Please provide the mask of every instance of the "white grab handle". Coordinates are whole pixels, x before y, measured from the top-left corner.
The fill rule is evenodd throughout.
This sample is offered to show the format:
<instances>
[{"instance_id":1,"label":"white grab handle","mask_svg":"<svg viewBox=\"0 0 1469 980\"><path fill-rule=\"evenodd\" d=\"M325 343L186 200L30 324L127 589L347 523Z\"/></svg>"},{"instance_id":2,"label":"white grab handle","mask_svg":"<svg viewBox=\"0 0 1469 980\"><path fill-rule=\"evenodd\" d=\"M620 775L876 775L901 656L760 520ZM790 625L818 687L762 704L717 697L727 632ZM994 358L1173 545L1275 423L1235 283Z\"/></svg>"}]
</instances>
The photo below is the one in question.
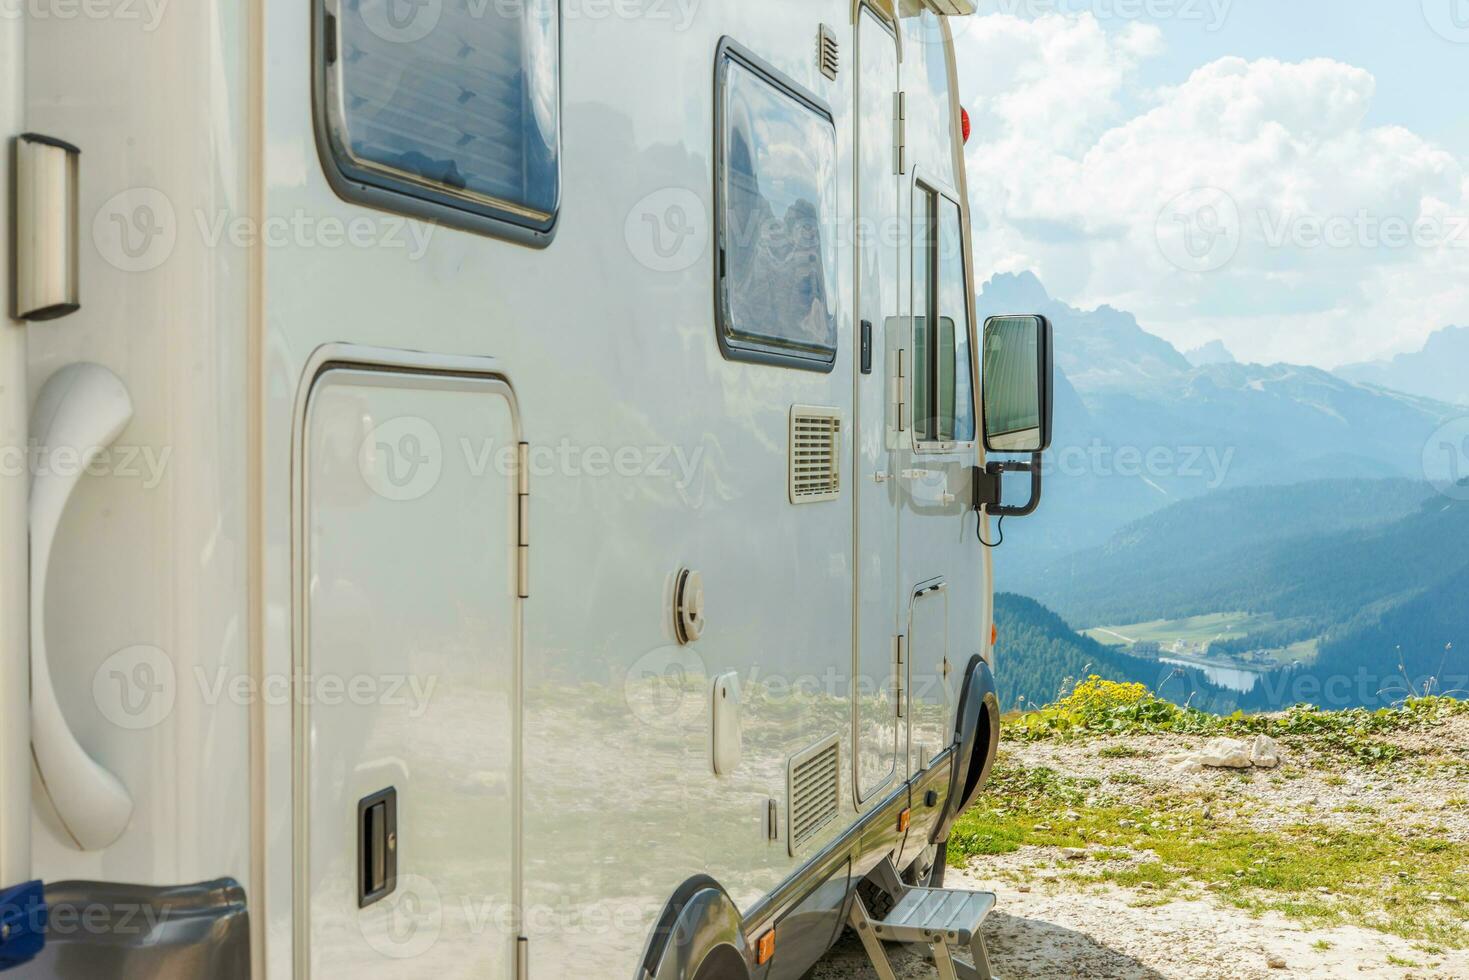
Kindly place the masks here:
<instances>
[{"instance_id":1,"label":"white grab handle","mask_svg":"<svg viewBox=\"0 0 1469 980\"><path fill-rule=\"evenodd\" d=\"M68 834L81 850L101 850L117 840L129 824L134 805L122 783L83 749L62 714L51 679L45 641L46 587L50 558L62 516L79 481L99 453L110 446L133 417L133 408L127 389L113 373L98 364L76 363L59 370L48 380L39 397L31 426L44 460L52 460L58 447L77 452L77 462L59 474L54 466L39 466L32 479L30 503L31 555L30 625L31 643L32 745L40 780Z\"/></svg>"}]
</instances>

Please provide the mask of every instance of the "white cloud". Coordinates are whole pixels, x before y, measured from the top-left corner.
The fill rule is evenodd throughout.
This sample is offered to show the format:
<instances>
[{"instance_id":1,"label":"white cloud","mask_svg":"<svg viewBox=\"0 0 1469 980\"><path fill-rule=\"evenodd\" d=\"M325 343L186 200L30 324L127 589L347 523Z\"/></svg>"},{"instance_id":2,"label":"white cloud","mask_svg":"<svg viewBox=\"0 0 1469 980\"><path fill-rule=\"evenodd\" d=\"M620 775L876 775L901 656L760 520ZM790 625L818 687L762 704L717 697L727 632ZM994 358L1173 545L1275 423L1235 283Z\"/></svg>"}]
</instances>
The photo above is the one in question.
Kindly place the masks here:
<instances>
[{"instance_id":1,"label":"white cloud","mask_svg":"<svg viewBox=\"0 0 1469 980\"><path fill-rule=\"evenodd\" d=\"M1454 156L1402 127L1367 125L1377 84L1370 72L1326 58L1295 63L1227 57L1199 67L1182 84L1154 92L1141 91L1136 71L1163 43L1155 28L1135 23L1108 34L1092 16L984 17L958 41L963 93L977 124L967 151L979 274L1033 268L1059 297L1084 305L1106 302L1134 310L1148 327L1187 347L1221 335L1244 358L1283 359L1330 365L1412 346L1437 327L1469 319L1469 175ZM1163 212L1180 195L1198 188L1219 188L1238 207L1238 246L1207 272L1185 271L1167 257L1179 242L1159 243L1160 213L1166 237L1176 216Z\"/></svg>"}]
</instances>

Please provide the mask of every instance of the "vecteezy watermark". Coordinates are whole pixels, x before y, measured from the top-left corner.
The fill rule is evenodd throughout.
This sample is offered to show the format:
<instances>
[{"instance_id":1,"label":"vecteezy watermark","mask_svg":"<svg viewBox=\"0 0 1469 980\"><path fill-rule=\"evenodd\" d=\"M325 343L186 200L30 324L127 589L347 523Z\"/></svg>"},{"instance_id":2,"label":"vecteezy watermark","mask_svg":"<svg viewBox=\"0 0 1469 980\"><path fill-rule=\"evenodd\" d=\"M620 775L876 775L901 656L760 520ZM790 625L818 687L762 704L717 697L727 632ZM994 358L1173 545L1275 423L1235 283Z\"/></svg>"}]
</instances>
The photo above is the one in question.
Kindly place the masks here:
<instances>
[{"instance_id":1,"label":"vecteezy watermark","mask_svg":"<svg viewBox=\"0 0 1469 980\"><path fill-rule=\"evenodd\" d=\"M178 677L172 660L161 648L145 645L134 645L118 651L106 659L94 674L92 686L94 701L105 718L120 728L132 731L146 730L158 726L172 714L178 694Z\"/></svg>"},{"instance_id":2,"label":"vecteezy watermark","mask_svg":"<svg viewBox=\"0 0 1469 980\"><path fill-rule=\"evenodd\" d=\"M1167 260L1183 271L1199 274L1215 271L1226 266L1237 255L1242 239L1242 225L1240 208L1234 198L1227 192L1219 188L1207 187L1187 191L1170 200L1160 212L1155 225L1155 236L1160 249Z\"/></svg>"},{"instance_id":3,"label":"vecteezy watermark","mask_svg":"<svg viewBox=\"0 0 1469 980\"><path fill-rule=\"evenodd\" d=\"M94 701L105 718L119 728L137 732L159 726L171 717L180 697L186 692L200 704L213 708L221 705L285 707L295 705L330 708L346 706L400 709L409 719L418 720L426 716L439 689L439 676L402 673L314 673L274 674L258 677L222 666L210 670L199 664L181 677L172 658L158 647L137 644L109 656L93 675L92 690Z\"/></svg>"},{"instance_id":4,"label":"vecteezy watermark","mask_svg":"<svg viewBox=\"0 0 1469 980\"><path fill-rule=\"evenodd\" d=\"M1330 711L1362 706L1388 706L1424 691L1469 691L1469 678L1460 667L1446 666L1436 674L1425 670L1419 675L1407 675L1404 671L1378 672L1361 666L1353 673L1317 673L1309 667L1286 667L1266 670L1182 662L1160 665L1158 677L1151 689L1166 700L1214 714L1228 714L1241 707L1249 711L1279 711L1306 704ZM1221 672L1235 675L1226 682Z\"/></svg>"},{"instance_id":5,"label":"vecteezy watermark","mask_svg":"<svg viewBox=\"0 0 1469 980\"><path fill-rule=\"evenodd\" d=\"M1469 214L1423 214L1408 216L1377 213L1368 208L1337 214L1263 208L1244 213L1230 193L1214 187L1188 191L1171 200L1160 212L1155 229L1157 242L1166 259L1186 272L1203 273L1219 270L1233 261L1245 240L1268 249L1317 250L1422 250L1469 249Z\"/></svg>"},{"instance_id":6,"label":"vecteezy watermark","mask_svg":"<svg viewBox=\"0 0 1469 980\"><path fill-rule=\"evenodd\" d=\"M387 420L373 427L362 440L358 454L359 470L368 486L377 495L391 501L407 501L420 499L436 487L442 475L444 463L443 447L437 428L428 421L417 417L403 416Z\"/></svg>"},{"instance_id":7,"label":"vecteezy watermark","mask_svg":"<svg viewBox=\"0 0 1469 980\"><path fill-rule=\"evenodd\" d=\"M148 491L162 484L172 457L172 447L134 446L43 446L33 441L24 446L0 446L0 476L13 477L25 475L72 477L84 474L90 477L136 480Z\"/></svg>"},{"instance_id":8,"label":"vecteezy watermark","mask_svg":"<svg viewBox=\"0 0 1469 980\"><path fill-rule=\"evenodd\" d=\"M1237 454L1236 446L1114 446L1094 438L1090 443L1054 447L1043 458L1045 474L1069 477L1086 477L1199 481L1206 489L1213 490L1224 485Z\"/></svg>"},{"instance_id":9,"label":"vecteezy watermark","mask_svg":"<svg viewBox=\"0 0 1469 980\"><path fill-rule=\"evenodd\" d=\"M1235 0L980 0L979 13L995 13L1028 19L1051 15L1074 16L1088 14L1099 21L1168 21L1200 24L1208 32L1216 32L1224 28Z\"/></svg>"},{"instance_id":10,"label":"vecteezy watermark","mask_svg":"<svg viewBox=\"0 0 1469 980\"><path fill-rule=\"evenodd\" d=\"M130 273L148 272L161 267L173 253L178 237L178 224L176 212L169 198L160 191L152 188L132 188L113 196L102 206L94 217L92 229L94 243L103 259L118 270Z\"/></svg>"},{"instance_id":11,"label":"vecteezy watermark","mask_svg":"<svg viewBox=\"0 0 1469 980\"><path fill-rule=\"evenodd\" d=\"M225 210L197 209L188 213L183 223L171 199L157 188L131 188L109 198L93 217L92 240L103 260L124 273L153 272L167 263L177 249L181 235L190 230L204 248L268 249L378 249L403 251L411 262L421 260L430 248L436 225L390 214L316 215L303 210L260 218L238 215Z\"/></svg>"},{"instance_id":12,"label":"vecteezy watermark","mask_svg":"<svg viewBox=\"0 0 1469 980\"><path fill-rule=\"evenodd\" d=\"M427 419L400 415L372 426L361 441L357 455L358 469L370 490L385 499L402 502L421 499L438 487L448 465L462 466L462 473L473 479L516 477L520 470L520 446L515 443L501 443L491 438L459 437L447 445L438 428ZM700 445L689 451L681 446L639 445L579 445L564 438L555 444L534 444L527 449L527 465L531 478L560 477L571 479L642 479L672 482L680 492L692 486L702 465L705 450Z\"/></svg>"},{"instance_id":13,"label":"vecteezy watermark","mask_svg":"<svg viewBox=\"0 0 1469 980\"><path fill-rule=\"evenodd\" d=\"M639 200L628 212L624 225L624 237L630 251L639 263L655 272L681 272L697 264L706 254L710 236L709 216L700 195L686 188L672 187L655 191Z\"/></svg>"},{"instance_id":14,"label":"vecteezy watermark","mask_svg":"<svg viewBox=\"0 0 1469 980\"><path fill-rule=\"evenodd\" d=\"M912 224L900 216L864 217L852 222L837 223L835 215L816 208L792 208L786 216L725 213L719 240L732 253L777 250L786 254L815 255L838 252L844 247L873 248L898 248L908 243ZM705 198L691 188L666 187L645 195L630 208L624 219L624 239L633 257L643 266L658 273L683 272L706 257L711 236L711 224ZM961 249L960 240L946 236L939 246L941 257L947 258Z\"/></svg>"},{"instance_id":15,"label":"vecteezy watermark","mask_svg":"<svg viewBox=\"0 0 1469 980\"><path fill-rule=\"evenodd\" d=\"M443 930L445 915L444 903L439 890L431 879L419 875L408 874L397 876L395 889L391 895L361 911L357 917L359 928L365 940L379 954L392 959L406 960L423 956L435 946Z\"/></svg>"},{"instance_id":16,"label":"vecteezy watermark","mask_svg":"<svg viewBox=\"0 0 1469 980\"><path fill-rule=\"evenodd\" d=\"M1425 443L1422 456L1423 475L1440 494L1458 501L1469 501L1469 415L1448 421L1438 428Z\"/></svg>"},{"instance_id":17,"label":"vecteezy watermark","mask_svg":"<svg viewBox=\"0 0 1469 980\"><path fill-rule=\"evenodd\" d=\"M769 670L758 664L740 673L740 689L746 705L754 712L818 703L833 706L849 701L896 703L896 697L910 698L915 708L953 703L961 677L952 668L946 672L937 664L912 666L900 693L889 665L872 673L856 673L830 664L818 671ZM712 681L703 658L692 647L666 646L654 649L636 660L623 675L623 697L633 718L643 726L667 732L687 732L707 723Z\"/></svg>"},{"instance_id":18,"label":"vecteezy watermark","mask_svg":"<svg viewBox=\"0 0 1469 980\"><path fill-rule=\"evenodd\" d=\"M683 729L703 716L708 692L708 674L704 661L696 651L689 647L665 646L652 650L633 663L624 675L623 696L629 710L638 721L647 726L672 730Z\"/></svg>"},{"instance_id":19,"label":"vecteezy watermark","mask_svg":"<svg viewBox=\"0 0 1469 980\"><path fill-rule=\"evenodd\" d=\"M552 0L458 0L451 6L440 0L363 0L355 7L365 27L378 38L391 43L413 43L424 39L441 27L463 31L464 22L497 18L517 24L526 21L553 25L558 14L558 5ZM668 24L674 31L686 31L692 24L703 0L560 0L559 15L561 22L625 20L636 20Z\"/></svg>"},{"instance_id":20,"label":"vecteezy watermark","mask_svg":"<svg viewBox=\"0 0 1469 980\"><path fill-rule=\"evenodd\" d=\"M1469 0L1421 0L1425 18L1430 27L1442 37L1454 43L1469 44Z\"/></svg>"},{"instance_id":21,"label":"vecteezy watermark","mask_svg":"<svg viewBox=\"0 0 1469 980\"><path fill-rule=\"evenodd\" d=\"M1424 215L1413 218L1378 215L1364 208L1351 215L1322 215L1300 212L1282 212L1273 214L1265 210L1257 211L1256 218L1263 243L1269 248L1321 249L1416 249L1469 248L1469 215Z\"/></svg>"},{"instance_id":22,"label":"vecteezy watermark","mask_svg":"<svg viewBox=\"0 0 1469 980\"><path fill-rule=\"evenodd\" d=\"M144 32L157 31L171 0L0 0L0 20L16 20L24 17L34 21L111 21L138 24Z\"/></svg>"}]
</instances>

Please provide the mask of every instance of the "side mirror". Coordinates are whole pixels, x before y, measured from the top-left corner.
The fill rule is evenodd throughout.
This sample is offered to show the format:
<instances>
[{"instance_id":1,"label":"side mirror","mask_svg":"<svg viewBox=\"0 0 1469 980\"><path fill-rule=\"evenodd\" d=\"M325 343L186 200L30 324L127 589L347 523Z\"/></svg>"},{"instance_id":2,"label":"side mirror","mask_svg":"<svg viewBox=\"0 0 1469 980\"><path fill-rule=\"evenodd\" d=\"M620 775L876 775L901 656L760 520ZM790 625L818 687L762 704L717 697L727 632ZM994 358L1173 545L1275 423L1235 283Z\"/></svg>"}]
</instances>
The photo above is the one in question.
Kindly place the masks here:
<instances>
[{"instance_id":1,"label":"side mirror","mask_svg":"<svg viewBox=\"0 0 1469 980\"><path fill-rule=\"evenodd\" d=\"M1029 462L990 462L982 469L976 469L974 481L974 508L999 517L1026 517L1038 510L1042 492L1042 455L1050 446L1052 438L1054 386L1053 329L1048 319L1039 315L1012 315L987 318L983 336L982 388L983 440L987 453L1030 454ZM1031 497L1024 506L1007 506L1002 503L1002 477L1007 471L1031 474Z\"/></svg>"},{"instance_id":2,"label":"side mirror","mask_svg":"<svg viewBox=\"0 0 1469 980\"><path fill-rule=\"evenodd\" d=\"M1052 441L1053 383L1052 325L1044 316L993 316L985 321L983 340L983 418L984 444L987 452L1039 454L1048 449Z\"/></svg>"}]
</instances>

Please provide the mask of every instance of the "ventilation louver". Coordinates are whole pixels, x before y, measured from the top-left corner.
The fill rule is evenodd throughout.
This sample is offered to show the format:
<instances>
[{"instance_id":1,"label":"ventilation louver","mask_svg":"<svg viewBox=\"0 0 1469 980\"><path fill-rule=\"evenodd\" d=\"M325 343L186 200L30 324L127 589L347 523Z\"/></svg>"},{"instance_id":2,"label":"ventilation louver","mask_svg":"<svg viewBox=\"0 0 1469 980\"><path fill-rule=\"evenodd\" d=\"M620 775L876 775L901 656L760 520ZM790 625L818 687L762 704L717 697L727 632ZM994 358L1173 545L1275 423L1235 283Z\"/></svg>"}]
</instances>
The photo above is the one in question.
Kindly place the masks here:
<instances>
[{"instance_id":1,"label":"ventilation louver","mask_svg":"<svg viewBox=\"0 0 1469 980\"><path fill-rule=\"evenodd\" d=\"M788 850L793 856L816 838L819 833L839 816L839 736L833 735L791 759L788 771Z\"/></svg>"},{"instance_id":2,"label":"ventilation louver","mask_svg":"<svg viewBox=\"0 0 1469 980\"><path fill-rule=\"evenodd\" d=\"M820 26L818 42L818 60L821 72L829 79L836 80L839 68L839 50L837 38L833 29L826 24Z\"/></svg>"},{"instance_id":3,"label":"ventilation louver","mask_svg":"<svg viewBox=\"0 0 1469 980\"><path fill-rule=\"evenodd\" d=\"M797 406L792 409L790 417L789 496L793 505L838 499L841 492L841 421L839 411L832 409Z\"/></svg>"}]
</instances>

